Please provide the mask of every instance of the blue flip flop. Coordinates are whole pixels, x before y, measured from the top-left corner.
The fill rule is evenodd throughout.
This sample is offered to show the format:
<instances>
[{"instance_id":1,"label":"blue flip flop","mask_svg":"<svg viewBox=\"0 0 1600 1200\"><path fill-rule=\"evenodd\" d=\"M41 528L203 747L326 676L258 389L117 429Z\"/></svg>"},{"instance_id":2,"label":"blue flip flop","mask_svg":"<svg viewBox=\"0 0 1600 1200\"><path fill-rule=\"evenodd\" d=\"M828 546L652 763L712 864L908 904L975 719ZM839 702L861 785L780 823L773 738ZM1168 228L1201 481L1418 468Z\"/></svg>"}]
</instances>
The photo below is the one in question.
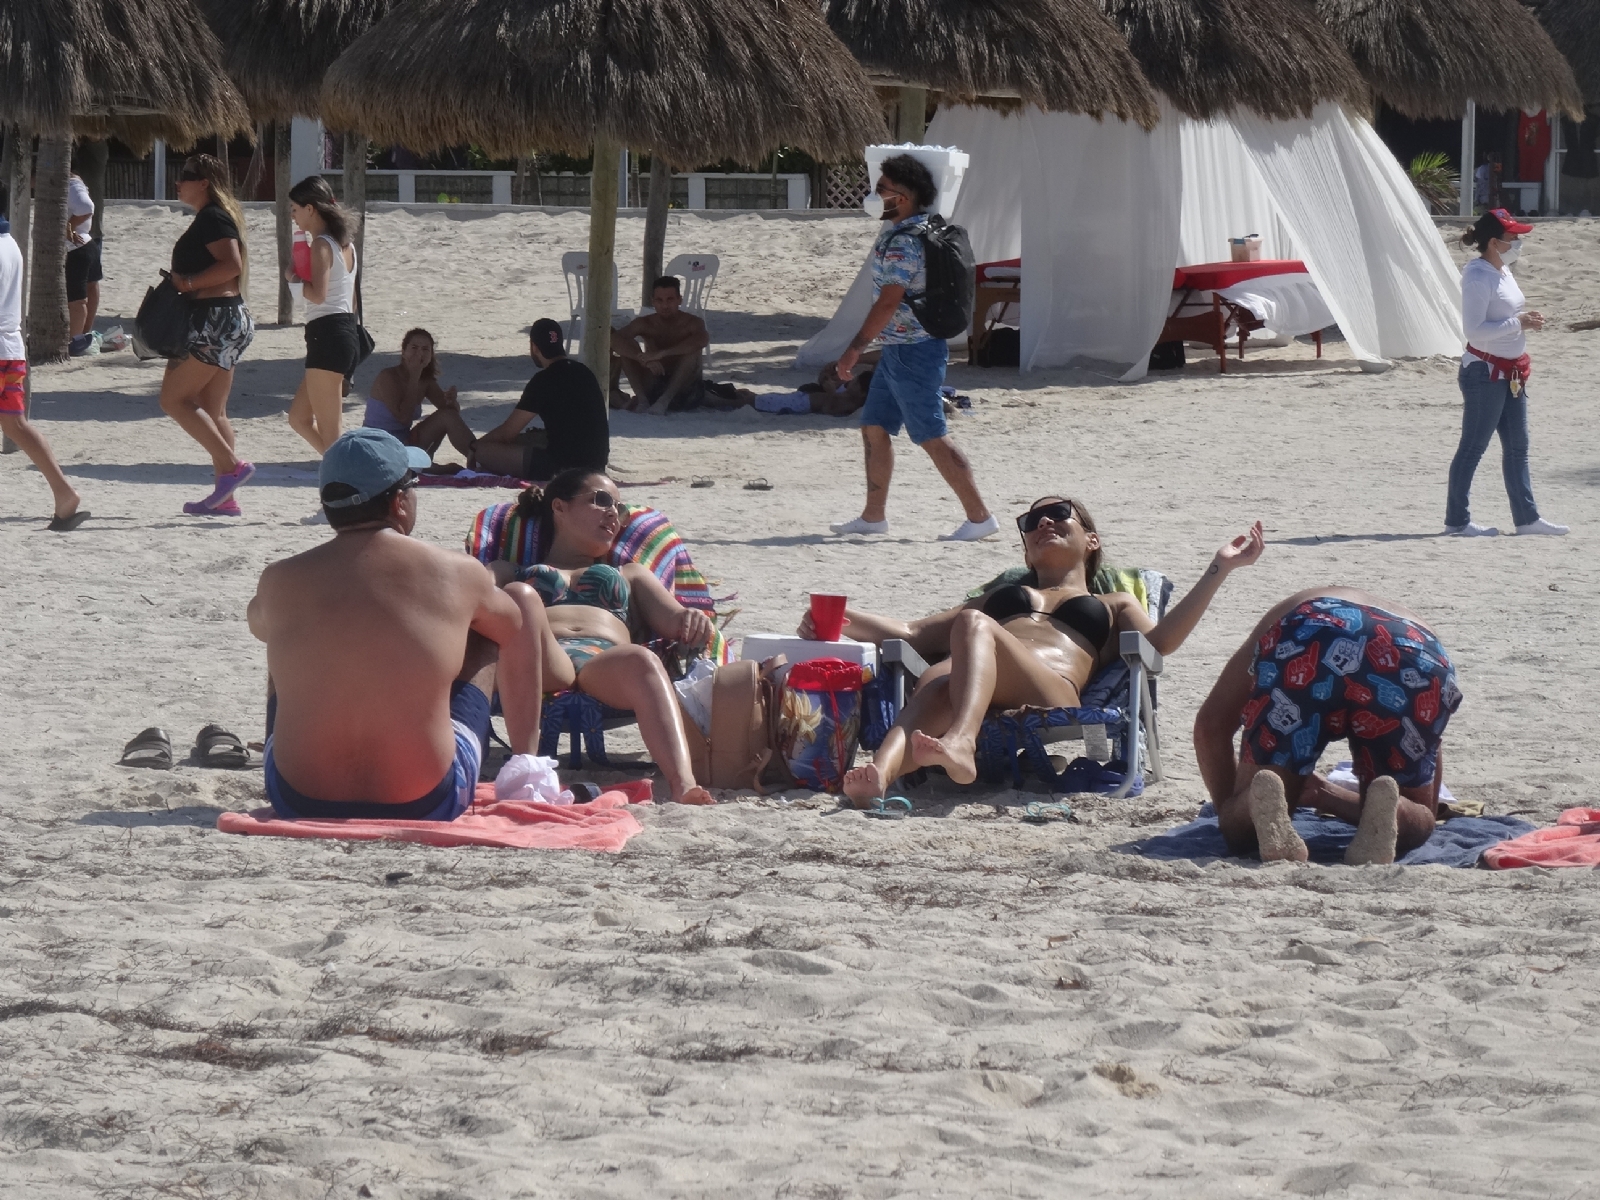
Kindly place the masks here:
<instances>
[{"instance_id":1,"label":"blue flip flop","mask_svg":"<svg viewBox=\"0 0 1600 1200\"><path fill-rule=\"evenodd\" d=\"M864 817L888 820L902 820L913 811L912 802L904 796L874 797L871 807L863 811Z\"/></svg>"}]
</instances>

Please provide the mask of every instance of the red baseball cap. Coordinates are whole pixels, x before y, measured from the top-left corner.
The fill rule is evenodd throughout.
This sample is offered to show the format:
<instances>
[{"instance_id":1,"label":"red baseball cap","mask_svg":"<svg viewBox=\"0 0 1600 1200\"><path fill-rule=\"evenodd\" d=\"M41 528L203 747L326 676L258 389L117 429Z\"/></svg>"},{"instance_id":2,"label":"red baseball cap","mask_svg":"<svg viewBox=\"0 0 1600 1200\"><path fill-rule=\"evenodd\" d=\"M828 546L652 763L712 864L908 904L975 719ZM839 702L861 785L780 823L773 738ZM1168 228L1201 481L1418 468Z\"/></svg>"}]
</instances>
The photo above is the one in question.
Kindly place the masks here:
<instances>
[{"instance_id":1,"label":"red baseball cap","mask_svg":"<svg viewBox=\"0 0 1600 1200\"><path fill-rule=\"evenodd\" d=\"M1531 224L1519 221L1505 208L1497 208L1490 211L1487 215L1496 218L1505 232L1510 234L1521 235L1531 232L1534 228Z\"/></svg>"}]
</instances>

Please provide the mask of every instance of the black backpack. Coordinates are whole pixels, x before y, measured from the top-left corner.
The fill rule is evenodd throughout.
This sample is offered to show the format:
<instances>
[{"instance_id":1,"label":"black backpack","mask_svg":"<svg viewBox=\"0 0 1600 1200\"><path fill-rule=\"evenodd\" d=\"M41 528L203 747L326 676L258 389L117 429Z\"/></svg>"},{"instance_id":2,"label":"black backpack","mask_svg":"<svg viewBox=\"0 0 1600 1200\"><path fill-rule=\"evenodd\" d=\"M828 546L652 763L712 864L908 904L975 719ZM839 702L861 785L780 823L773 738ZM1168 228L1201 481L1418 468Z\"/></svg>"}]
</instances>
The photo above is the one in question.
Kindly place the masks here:
<instances>
[{"instance_id":1,"label":"black backpack","mask_svg":"<svg viewBox=\"0 0 1600 1200\"><path fill-rule=\"evenodd\" d=\"M948 339L969 331L975 299L975 275L974 258L967 232L963 227L947 224L939 214L931 214L924 225L904 232L918 238L922 243L926 276L926 290L920 295L907 297L908 304L922 329L935 338Z\"/></svg>"}]
</instances>

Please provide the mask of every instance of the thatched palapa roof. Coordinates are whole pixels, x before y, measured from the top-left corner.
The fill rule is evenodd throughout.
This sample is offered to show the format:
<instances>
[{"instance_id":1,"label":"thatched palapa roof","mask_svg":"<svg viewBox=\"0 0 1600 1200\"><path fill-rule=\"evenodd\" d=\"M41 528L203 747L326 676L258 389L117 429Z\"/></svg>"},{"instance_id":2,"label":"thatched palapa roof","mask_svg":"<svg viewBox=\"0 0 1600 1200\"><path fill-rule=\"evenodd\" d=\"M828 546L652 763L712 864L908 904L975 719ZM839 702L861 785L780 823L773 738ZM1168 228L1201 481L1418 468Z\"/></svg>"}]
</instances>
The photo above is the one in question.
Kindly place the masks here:
<instances>
[{"instance_id":1,"label":"thatched palapa roof","mask_svg":"<svg viewBox=\"0 0 1600 1200\"><path fill-rule=\"evenodd\" d=\"M1149 81L1179 110L1201 121L1242 107L1274 120L1308 116L1316 104L1331 100L1366 109L1368 97L1360 75L1334 35L1320 22L1309 0L1101 0L1102 6L1123 33Z\"/></svg>"},{"instance_id":2,"label":"thatched palapa roof","mask_svg":"<svg viewBox=\"0 0 1600 1200\"><path fill-rule=\"evenodd\" d=\"M1577 82L1589 106L1600 109L1600 0L1528 0L1540 23L1548 33L1555 46L1572 68Z\"/></svg>"},{"instance_id":3,"label":"thatched palapa roof","mask_svg":"<svg viewBox=\"0 0 1600 1200\"><path fill-rule=\"evenodd\" d=\"M387 13L394 0L198 0L205 16L223 45L223 65L242 93L252 113L259 120L286 121L298 116L317 117L323 80L331 64L362 34Z\"/></svg>"},{"instance_id":4,"label":"thatched palapa roof","mask_svg":"<svg viewBox=\"0 0 1600 1200\"><path fill-rule=\"evenodd\" d=\"M1318 10L1346 47L1378 97L1401 114L1415 118L1460 118L1470 100L1489 110L1546 109L1581 116L1582 99L1570 67L1533 15L1516 0L1317 0Z\"/></svg>"},{"instance_id":5,"label":"thatched palapa roof","mask_svg":"<svg viewBox=\"0 0 1600 1200\"><path fill-rule=\"evenodd\" d=\"M191 0L10 0L0 10L0 118L36 133L114 135L138 148L159 137L181 147L211 133L231 134L249 129L249 117L241 98L220 66L221 47Z\"/></svg>"},{"instance_id":6,"label":"thatched palapa roof","mask_svg":"<svg viewBox=\"0 0 1600 1200\"><path fill-rule=\"evenodd\" d=\"M825 161L849 157L885 135L880 108L865 74L829 30L813 0L403 0L338 59L326 77L322 109L326 123L423 151L472 142L505 157L541 149L586 154L598 135L659 154L679 167L725 158L756 163L778 144L796 146Z\"/></svg>"},{"instance_id":7,"label":"thatched palapa roof","mask_svg":"<svg viewBox=\"0 0 1600 1200\"><path fill-rule=\"evenodd\" d=\"M942 92L963 103L986 98L1013 98L1045 110L1093 115L1109 114L1151 128L1160 116L1155 97L1121 35L1092 0L829 0L826 17L831 28L869 72Z\"/></svg>"}]
</instances>

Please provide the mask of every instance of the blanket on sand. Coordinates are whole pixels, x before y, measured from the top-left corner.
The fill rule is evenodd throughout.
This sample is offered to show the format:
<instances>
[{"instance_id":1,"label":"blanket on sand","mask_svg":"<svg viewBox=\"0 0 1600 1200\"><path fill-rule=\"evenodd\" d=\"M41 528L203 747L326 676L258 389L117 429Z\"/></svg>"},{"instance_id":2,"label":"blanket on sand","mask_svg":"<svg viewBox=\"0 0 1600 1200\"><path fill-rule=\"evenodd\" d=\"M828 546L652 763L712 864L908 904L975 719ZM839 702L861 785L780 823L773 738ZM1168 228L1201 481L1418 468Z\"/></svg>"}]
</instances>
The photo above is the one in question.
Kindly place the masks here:
<instances>
[{"instance_id":1,"label":"blanket on sand","mask_svg":"<svg viewBox=\"0 0 1600 1200\"><path fill-rule=\"evenodd\" d=\"M1536 829L1520 837L1500 843L1485 853L1484 862L1487 867L1501 869L1533 866L1552 867L1600 867L1600 808L1572 808L1563 812L1554 827Z\"/></svg>"},{"instance_id":2,"label":"blanket on sand","mask_svg":"<svg viewBox=\"0 0 1600 1200\"><path fill-rule=\"evenodd\" d=\"M1509 816L1458 817L1438 824L1427 842L1396 860L1399 864L1473 867L1488 849L1535 828L1530 823ZM1206 803L1195 820L1155 836L1116 847L1121 851L1158 859L1232 858L1212 806ZM1293 813L1293 825L1306 844L1311 862L1338 864L1355 836L1357 827L1333 817L1323 816L1308 808Z\"/></svg>"},{"instance_id":3,"label":"blanket on sand","mask_svg":"<svg viewBox=\"0 0 1600 1200\"><path fill-rule=\"evenodd\" d=\"M437 846L473 845L525 849L578 849L617 852L643 828L627 808L630 804L651 804L653 790L649 780L617 784L591 802L566 806L520 801L496 801L493 783L479 782L473 806L452 822L338 819L280 819L269 806L250 813L223 813L216 826L223 833L305 838L411 842Z\"/></svg>"}]
</instances>

